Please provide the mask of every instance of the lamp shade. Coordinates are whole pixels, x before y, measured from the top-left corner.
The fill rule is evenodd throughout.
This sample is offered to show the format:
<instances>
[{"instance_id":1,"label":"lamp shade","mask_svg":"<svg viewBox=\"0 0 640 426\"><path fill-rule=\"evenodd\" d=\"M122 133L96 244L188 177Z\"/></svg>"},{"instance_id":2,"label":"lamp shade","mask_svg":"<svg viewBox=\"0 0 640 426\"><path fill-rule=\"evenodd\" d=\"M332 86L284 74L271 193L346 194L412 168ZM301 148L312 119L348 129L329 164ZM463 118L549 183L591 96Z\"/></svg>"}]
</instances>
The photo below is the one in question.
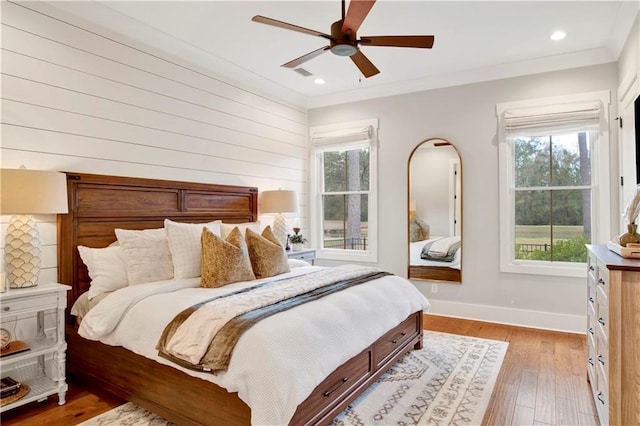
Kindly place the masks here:
<instances>
[{"instance_id":1,"label":"lamp shade","mask_svg":"<svg viewBox=\"0 0 640 426\"><path fill-rule=\"evenodd\" d=\"M296 191L286 190L274 190L270 191L262 191L261 208L262 213L293 213L298 211L298 199Z\"/></svg>"},{"instance_id":2,"label":"lamp shade","mask_svg":"<svg viewBox=\"0 0 640 426\"><path fill-rule=\"evenodd\" d=\"M1 169L0 174L0 213L21 215L28 214L51 214L68 212L67 189L66 174L58 172L23 169Z\"/></svg>"}]
</instances>

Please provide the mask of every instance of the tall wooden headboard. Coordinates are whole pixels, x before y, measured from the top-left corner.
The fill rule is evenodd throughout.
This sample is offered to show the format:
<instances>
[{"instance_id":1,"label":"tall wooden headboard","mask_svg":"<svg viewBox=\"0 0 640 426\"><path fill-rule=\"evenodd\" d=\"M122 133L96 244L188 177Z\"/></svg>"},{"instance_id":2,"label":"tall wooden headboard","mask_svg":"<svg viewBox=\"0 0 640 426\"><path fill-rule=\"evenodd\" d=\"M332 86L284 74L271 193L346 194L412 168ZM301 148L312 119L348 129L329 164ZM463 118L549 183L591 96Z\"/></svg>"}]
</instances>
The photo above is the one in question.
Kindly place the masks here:
<instances>
[{"instance_id":1,"label":"tall wooden headboard","mask_svg":"<svg viewBox=\"0 0 640 426\"><path fill-rule=\"evenodd\" d=\"M163 227L165 218L180 222L200 223L219 219L231 223L257 221L258 188L250 187L183 182L175 181L85 174L66 172L70 213L57 216L58 282L73 286L68 295L68 308L84 292L88 290L90 281L87 270L78 253L77 246L105 247L116 240L114 229L146 229Z\"/></svg>"}]
</instances>

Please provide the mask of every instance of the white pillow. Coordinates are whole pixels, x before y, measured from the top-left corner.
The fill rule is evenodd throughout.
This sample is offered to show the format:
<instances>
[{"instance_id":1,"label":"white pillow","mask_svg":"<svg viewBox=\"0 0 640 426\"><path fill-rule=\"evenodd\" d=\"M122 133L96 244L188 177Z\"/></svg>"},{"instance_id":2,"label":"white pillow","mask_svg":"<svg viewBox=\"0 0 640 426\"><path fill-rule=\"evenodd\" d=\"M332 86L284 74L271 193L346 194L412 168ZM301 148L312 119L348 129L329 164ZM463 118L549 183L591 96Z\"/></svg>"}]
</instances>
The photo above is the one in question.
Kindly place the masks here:
<instances>
[{"instance_id":1,"label":"white pillow","mask_svg":"<svg viewBox=\"0 0 640 426\"><path fill-rule=\"evenodd\" d=\"M137 230L114 229L119 243L123 250L124 258L126 265L129 285L173 279L173 264L164 227L159 229Z\"/></svg>"},{"instance_id":2,"label":"white pillow","mask_svg":"<svg viewBox=\"0 0 640 426\"><path fill-rule=\"evenodd\" d=\"M114 291L118 289L126 287L128 283L127 269L121 246L111 246L104 248L91 248L83 246L77 246L80 256L87 267L89 276L91 279L90 287L88 291L88 299L90 300L103 293Z\"/></svg>"},{"instance_id":3,"label":"white pillow","mask_svg":"<svg viewBox=\"0 0 640 426\"><path fill-rule=\"evenodd\" d=\"M221 221L194 224L190 223L180 223L165 219L164 224L172 258L175 278L193 278L201 276L201 239L202 229L206 226L209 231L218 236L221 236Z\"/></svg>"},{"instance_id":4,"label":"white pillow","mask_svg":"<svg viewBox=\"0 0 640 426\"><path fill-rule=\"evenodd\" d=\"M303 260L299 259L288 259L288 263L290 268L302 267L311 266L311 264Z\"/></svg>"},{"instance_id":5,"label":"white pillow","mask_svg":"<svg viewBox=\"0 0 640 426\"><path fill-rule=\"evenodd\" d=\"M235 224L229 223L221 223L221 230L222 234L221 236L224 240L234 228L238 227L244 239L246 229L249 228L256 233L260 234L261 229L260 228L260 221L255 222L251 222Z\"/></svg>"}]
</instances>

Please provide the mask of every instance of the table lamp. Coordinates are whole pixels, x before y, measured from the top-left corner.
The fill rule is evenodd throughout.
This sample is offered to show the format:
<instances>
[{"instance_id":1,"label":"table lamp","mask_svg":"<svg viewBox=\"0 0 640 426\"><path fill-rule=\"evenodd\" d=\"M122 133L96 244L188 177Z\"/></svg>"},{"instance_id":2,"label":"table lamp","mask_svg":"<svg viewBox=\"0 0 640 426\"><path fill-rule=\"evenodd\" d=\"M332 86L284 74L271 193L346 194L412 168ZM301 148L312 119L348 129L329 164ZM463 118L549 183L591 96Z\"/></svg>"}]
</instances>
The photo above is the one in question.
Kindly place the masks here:
<instances>
[{"instance_id":1,"label":"table lamp","mask_svg":"<svg viewBox=\"0 0 640 426\"><path fill-rule=\"evenodd\" d=\"M273 223L273 231L275 235L281 243L283 248L287 246L287 242L288 226L287 221L283 213L293 213L298 211L298 199L296 191L286 190L273 190L271 191L263 191L261 199L261 209L262 213L277 213Z\"/></svg>"},{"instance_id":2,"label":"table lamp","mask_svg":"<svg viewBox=\"0 0 640 426\"><path fill-rule=\"evenodd\" d=\"M6 277L10 288L25 288L37 285L41 262L41 241L34 214L47 214L68 213L66 174L57 172L22 169L1 169L0 174L0 214L12 214L5 239L5 267Z\"/></svg>"}]
</instances>

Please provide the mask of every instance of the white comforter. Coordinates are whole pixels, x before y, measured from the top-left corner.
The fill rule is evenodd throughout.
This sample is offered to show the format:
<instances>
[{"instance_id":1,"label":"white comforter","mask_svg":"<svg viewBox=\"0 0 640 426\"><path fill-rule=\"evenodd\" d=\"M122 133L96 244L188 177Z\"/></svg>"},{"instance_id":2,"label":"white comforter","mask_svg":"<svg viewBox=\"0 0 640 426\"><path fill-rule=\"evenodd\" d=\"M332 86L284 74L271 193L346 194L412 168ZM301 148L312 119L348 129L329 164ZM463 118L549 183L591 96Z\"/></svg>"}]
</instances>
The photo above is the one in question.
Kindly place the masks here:
<instances>
[{"instance_id":1,"label":"white comforter","mask_svg":"<svg viewBox=\"0 0 640 426\"><path fill-rule=\"evenodd\" d=\"M288 424L298 406L329 373L365 348L412 313L430 308L428 301L408 280L395 276L387 276L348 289L274 315L256 324L239 339L227 371L216 375L184 369L158 356L155 346L164 327L176 314L204 299L242 287L255 285L257 281L237 283L216 289L199 288L200 278L142 284L123 288L106 297L83 318L79 331L83 337L112 345L120 345L138 354L179 369L190 375L208 380L237 394L251 409L252 425L277 425ZM293 268L293 270L276 278L305 274L323 268L314 266Z\"/></svg>"}]
</instances>

